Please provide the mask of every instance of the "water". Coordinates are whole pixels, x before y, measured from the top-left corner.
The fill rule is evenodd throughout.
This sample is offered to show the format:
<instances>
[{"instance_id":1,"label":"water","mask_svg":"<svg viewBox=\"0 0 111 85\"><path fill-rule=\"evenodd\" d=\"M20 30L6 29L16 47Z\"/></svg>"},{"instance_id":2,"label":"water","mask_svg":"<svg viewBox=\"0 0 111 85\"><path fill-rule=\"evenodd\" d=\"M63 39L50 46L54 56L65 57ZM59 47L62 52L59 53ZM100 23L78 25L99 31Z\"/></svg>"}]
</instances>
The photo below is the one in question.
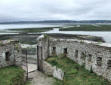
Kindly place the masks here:
<instances>
[{"instance_id":1,"label":"water","mask_svg":"<svg viewBox=\"0 0 111 85\"><path fill-rule=\"evenodd\" d=\"M56 33L69 34L74 34L87 35L95 36L102 37L107 43L111 43L111 31L58 31L54 29L55 30L52 30L45 33Z\"/></svg>"},{"instance_id":2,"label":"water","mask_svg":"<svg viewBox=\"0 0 111 85\"><path fill-rule=\"evenodd\" d=\"M53 30L48 32L49 33L57 33L70 34L75 34L88 35L97 36L105 38L104 39L107 43L111 43L111 32L109 31L59 31L55 30L57 31ZM65 26L62 24L63 25L57 24L0 24L0 35L1 34L10 34L8 33L6 33L6 31L4 32L5 31L1 31L3 29L10 29L23 28L34 28L47 27L54 27ZM13 33L9 33L11 34L13 34Z\"/></svg>"},{"instance_id":3,"label":"water","mask_svg":"<svg viewBox=\"0 0 111 85\"><path fill-rule=\"evenodd\" d=\"M70 31L68 32L63 32L61 33L73 34L77 34L86 35L90 35L94 36L103 37L103 38L107 43L111 43L111 32L105 31L99 32L101 31L97 32L99 31L92 31L94 32L90 31L78 31L80 32L76 31L71 31L73 32Z\"/></svg>"},{"instance_id":4,"label":"water","mask_svg":"<svg viewBox=\"0 0 111 85\"><path fill-rule=\"evenodd\" d=\"M49 27L57 27L61 25L55 24L0 24L0 28L1 30L4 29L11 29L24 28L36 28Z\"/></svg>"}]
</instances>

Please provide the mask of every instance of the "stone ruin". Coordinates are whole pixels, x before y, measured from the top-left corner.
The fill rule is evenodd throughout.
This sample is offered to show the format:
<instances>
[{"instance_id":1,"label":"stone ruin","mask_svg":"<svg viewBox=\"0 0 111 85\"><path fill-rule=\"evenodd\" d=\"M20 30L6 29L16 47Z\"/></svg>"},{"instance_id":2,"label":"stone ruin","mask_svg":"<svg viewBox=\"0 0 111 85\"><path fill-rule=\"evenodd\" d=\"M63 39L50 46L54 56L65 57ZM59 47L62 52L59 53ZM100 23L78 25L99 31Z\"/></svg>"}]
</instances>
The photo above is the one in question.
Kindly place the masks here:
<instances>
[{"instance_id":1,"label":"stone ruin","mask_svg":"<svg viewBox=\"0 0 111 85\"><path fill-rule=\"evenodd\" d=\"M67 37L56 35L58 36L52 35L41 35L41 36L37 38L37 60L38 70L44 72L44 70L43 61L50 56L56 55L58 56L67 57L74 61L75 62L79 64L88 70L95 73L100 76L104 76L103 77L111 82L111 44L106 43L102 42L97 42L83 39L73 38L69 38L71 37L64 38ZM23 61L22 57L21 46L19 42L14 40L3 40L1 41L0 42L0 68L7 66L14 65L21 66Z\"/></svg>"},{"instance_id":2,"label":"stone ruin","mask_svg":"<svg viewBox=\"0 0 111 85\"><path fill-rule=\"evenodd\" d=\"M20 43L18 41L12 40L4 40L0 41L0 68L13 65L21 66L22 63L20 62L22 62L21 51Z\"/></svg>"},{"instance_id":3,"label":"stone ruin","mask_svg":"<svg viewBox=\"0 0 111 85\"><path fill-rule=\"evenodd\" d=\"M103 77L111 82L111 44L101 42L97 42L86 40L74 38L73 39L69 37L70 38L65 38L59 37L48 35L43 35L39 37L37 41L37 48L38 64L38 70L43 71L44 73L43 65L43 61L50 56L56 55L58 56L67 57L79 64L88 70L95 73L100 76L104 76Z\"/></svg>"}]
</instances>

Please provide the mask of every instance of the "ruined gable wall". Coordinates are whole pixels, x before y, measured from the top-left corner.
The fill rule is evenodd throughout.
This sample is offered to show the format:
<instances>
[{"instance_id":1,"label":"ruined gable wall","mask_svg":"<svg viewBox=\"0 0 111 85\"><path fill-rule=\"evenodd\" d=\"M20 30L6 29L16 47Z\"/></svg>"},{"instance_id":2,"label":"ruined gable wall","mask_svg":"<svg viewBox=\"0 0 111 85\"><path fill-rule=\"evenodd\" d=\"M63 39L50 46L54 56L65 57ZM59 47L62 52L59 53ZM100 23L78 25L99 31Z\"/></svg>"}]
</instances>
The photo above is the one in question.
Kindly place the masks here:
<instances>
[{"instance_id":1,"label":"ruined gable wall","mask_svg":"<svg viewBox=\"0 0 111 85\"><path fill-rule=\"evenodd\" d=\"M14 63L14 59L13 50L13 48L14 50L13 45L7 45L3 46L0 46L0 68L3 67L11 65L15 64ZM6 61L6 52L9 52L10 54L9 61Z\"/></svg>"},{"instance_id":2,"label":"ruined gable wall","mask_svg":"<svg viewBox=\"0 0 111 85\"><path fill-rule=\"evenodd\" d=\"M18 43L16 43L16 45L12 43L8 44L0 45L0 68L8 66L13 65L21 66L22 62L22 58L20 44ZM6 59L6 54L8 51L8 56ZM8 59L8 60L7 61L7 59Z\"/></svg>"}]
</instances>

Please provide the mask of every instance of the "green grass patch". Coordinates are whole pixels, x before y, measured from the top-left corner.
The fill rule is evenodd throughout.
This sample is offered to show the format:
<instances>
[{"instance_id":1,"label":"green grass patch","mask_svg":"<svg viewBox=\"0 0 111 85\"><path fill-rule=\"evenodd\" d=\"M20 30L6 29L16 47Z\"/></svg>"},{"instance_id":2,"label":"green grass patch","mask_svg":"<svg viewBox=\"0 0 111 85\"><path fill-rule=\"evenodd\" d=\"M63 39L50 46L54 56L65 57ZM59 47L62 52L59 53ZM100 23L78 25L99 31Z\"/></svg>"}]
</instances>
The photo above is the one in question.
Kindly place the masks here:
<instances>
[{"instance_id":1,"label":"green grass patch","mask_svg":"<svg viewBox=\"0 0 111 85\"><path fill-rule=\"evenodd\" d=\"M31 82L29 81L27 81L25 85L31 85Z\"/></svg>"},{"instance_id":2,"label":"green grass patch","mask_svg":"<svg viewBox=\"0 0 111 85\"><path fill-rule=\"evenodd\" d=\"M84 68L84 67L77 64L73 61L65 57L63 58L64 57L59 58L61 57L51 57L46 60L46 61L50 63L51 65L56 66L60 68L65 72L64 79L63 81L56 80L55 85L110 85L110 83L108 81L101 77L96 75L95 73L92 73Z\"/></svg>"},{"instance_id":3,"label":"green grass patch","mask_svg":"<svg viewBox=\"0 0 111 85\"><path fill-rule=\"evenodd\" d=\"M24 83L23 84L24 74L24 70L22 68L14 66L8 66L10 67L5 67L0 69L0 85L23 85Z\"/></svg>"}]
</instances>

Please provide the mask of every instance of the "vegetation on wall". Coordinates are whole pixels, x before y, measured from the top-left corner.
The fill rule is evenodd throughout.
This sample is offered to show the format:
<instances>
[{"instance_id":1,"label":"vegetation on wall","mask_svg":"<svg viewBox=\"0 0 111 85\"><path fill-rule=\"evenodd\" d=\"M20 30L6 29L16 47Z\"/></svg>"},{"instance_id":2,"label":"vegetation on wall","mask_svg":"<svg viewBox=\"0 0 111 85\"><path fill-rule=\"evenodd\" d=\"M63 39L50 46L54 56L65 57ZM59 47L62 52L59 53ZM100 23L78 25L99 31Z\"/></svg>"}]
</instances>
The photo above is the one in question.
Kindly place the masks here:
<instances>
[{"instance_id":1,"label":"vegetation on wall","mask_svg":"<svg viewBox=\"0 0 111 85\"><path fill-rule=\"evenodd\" d=\"M101 77L96 75L96 74L86 70L84 67L77 64L73 61L65 57L59 57L55 56L57 57L49 57L46 61L50 63L51 65L56 66L60 68L63 68L61 69L65 72L64 79L63 81L56 80L55 85L110 85L110 83L108 81Z\"/></svg>"}]
</instances>

